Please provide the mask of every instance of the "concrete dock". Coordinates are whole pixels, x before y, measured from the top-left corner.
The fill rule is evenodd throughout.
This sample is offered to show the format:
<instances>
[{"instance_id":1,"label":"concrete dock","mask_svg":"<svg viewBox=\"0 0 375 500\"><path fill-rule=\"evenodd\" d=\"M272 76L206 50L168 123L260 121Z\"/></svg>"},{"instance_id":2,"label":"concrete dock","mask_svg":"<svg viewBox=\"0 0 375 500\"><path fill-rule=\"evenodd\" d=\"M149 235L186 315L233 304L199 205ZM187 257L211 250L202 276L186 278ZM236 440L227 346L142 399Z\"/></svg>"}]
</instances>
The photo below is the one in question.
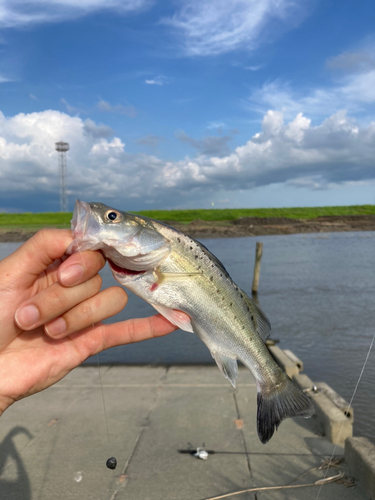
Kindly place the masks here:
<instances>
[{"instance_id":1,"label":"concrete dock","mask_svg":"<svg viewBox=\"0 0 375 500\"><path fill-rule=\"evenodd\" d=\"M228 494L226 498L243 500L300 499L317 500L364 500L369 498L358 482L352 488L337 482L321 486L316 485L294 489L264 490L234 495L239 491L252 488L312 484L317 480L343 472L350 478L345 461L327 471L319 469L325 457L331 457L334 445L320 435L315 419L287 419L267 445L261 445L256 432L256 386L248 370L240 369L237 389L233 389L215 366L132 367L128 366L100 366L101 384L98 367L79 367L59 383L45 391L15 404L4 413L0 420L0 499L6 500L206 500ZM189 451L201 447L210 452L207 460L196 459ZM106 467L106 459L115 456L118 464L114 472ZM344 456L344 447L337 445L334 456ZM103 396L107 415L107 425L103 405Z\"/></svg>"}]
</instances>

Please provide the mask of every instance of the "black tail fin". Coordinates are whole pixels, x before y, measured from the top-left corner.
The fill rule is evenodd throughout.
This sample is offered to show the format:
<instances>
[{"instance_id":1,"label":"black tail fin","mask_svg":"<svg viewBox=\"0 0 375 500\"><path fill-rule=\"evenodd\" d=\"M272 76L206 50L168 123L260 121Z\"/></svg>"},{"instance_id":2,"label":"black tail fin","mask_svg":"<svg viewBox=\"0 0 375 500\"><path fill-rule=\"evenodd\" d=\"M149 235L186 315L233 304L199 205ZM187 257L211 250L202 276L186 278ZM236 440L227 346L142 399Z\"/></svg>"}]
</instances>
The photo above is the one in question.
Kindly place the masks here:
<instances>
[{"instance_id":1,"label":"black tail fin","mask_svg":"<svg viewBox=\"0 0 375 500\"><path fill-rule=\"evenodd\" d=\"M312 402L309 398L288 376L284 374L286 378L277 387L271 390L265 387L260 389L257 395L257 430L260 441L264 444L268 442L278 428L282 420L289 417L299 416L307 418L312 416L315 412Z\"/></svg>"}]
</instances>

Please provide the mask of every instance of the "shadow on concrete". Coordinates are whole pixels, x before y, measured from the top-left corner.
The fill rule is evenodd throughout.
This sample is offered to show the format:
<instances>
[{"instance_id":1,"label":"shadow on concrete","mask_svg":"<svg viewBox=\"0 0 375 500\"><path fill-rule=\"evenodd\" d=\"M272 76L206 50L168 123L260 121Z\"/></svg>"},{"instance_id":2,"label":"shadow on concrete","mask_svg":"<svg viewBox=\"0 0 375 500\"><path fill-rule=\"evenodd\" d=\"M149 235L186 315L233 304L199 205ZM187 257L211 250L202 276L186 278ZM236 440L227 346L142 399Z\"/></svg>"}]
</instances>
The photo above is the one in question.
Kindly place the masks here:
<instances>
[{"instance_id":1,"label":"shadow on concrete","mask_svg":"<svg viewBox=\"0 0 375 500\"><path fill-rule=\"evenodd\" d=\"M33 437L28 430L20 426L16 426L8 433L0 444L0 486L1 498L8 500L31 500L31 493L30 482L25 467L21 458L13 441L14 437L22 433L31 439ZM11 468L13 469L15 465L16 472L16 478L11 480L3 478L6 466L10 459L13 463Z\"/></svg>"}]
</instances>

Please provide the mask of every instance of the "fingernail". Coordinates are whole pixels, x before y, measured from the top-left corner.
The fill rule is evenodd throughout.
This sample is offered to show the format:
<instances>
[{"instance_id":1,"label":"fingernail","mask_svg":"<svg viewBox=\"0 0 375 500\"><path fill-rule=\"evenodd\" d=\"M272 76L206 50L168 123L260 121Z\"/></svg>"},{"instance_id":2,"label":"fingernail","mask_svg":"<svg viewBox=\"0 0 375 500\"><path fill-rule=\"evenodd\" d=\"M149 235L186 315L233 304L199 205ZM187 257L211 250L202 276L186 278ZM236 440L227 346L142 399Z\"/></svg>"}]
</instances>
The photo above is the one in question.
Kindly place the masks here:
<instances>
[{"instance_id":1,"label":"fingernail","mask_svg":"<svg viewBox=\"0 0 375 500\"><path fill-rule=\"evenodd\" d=\"M33 305L28 305L23 307L22 307L16 311L15 315L15 319L19 327L24 328L28 328L35 324L39 319L39 312L37 308Z\"/></svg>"},{"instance_id":2,"label":"fingernail","mask_svg":"<svg viewBox=\"0 0 375 500\"><path fill-rule=\"evenodd\" d=\"M66 331L67 327L66 321L61 317L60 317L45 325L45 329L47 334L52 337L56 337Z\"/></svg>"},{"instance_id":3,"label":"fingernail","mask_svg":"<svg viewBox=\"0 0 375 500\"><path fill-rule=\"evenodd\" d=\"M60 282L64 285L71 286L76 284L80 281L83 276L84 272L84 270L82 266L78 264L75 264L62 269L61 268L60 275Z\"/></svg>"}]
</instances>

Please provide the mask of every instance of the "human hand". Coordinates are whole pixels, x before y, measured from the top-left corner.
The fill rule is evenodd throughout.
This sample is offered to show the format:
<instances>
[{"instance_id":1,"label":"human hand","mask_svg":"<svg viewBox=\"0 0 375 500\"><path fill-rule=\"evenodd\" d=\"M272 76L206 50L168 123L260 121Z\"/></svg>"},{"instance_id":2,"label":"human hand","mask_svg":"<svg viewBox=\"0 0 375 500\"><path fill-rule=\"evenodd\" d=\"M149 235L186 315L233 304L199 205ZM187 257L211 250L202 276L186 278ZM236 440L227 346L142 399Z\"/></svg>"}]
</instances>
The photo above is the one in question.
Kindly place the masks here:
<instances>
[{"instance_id":1,"label":"human hand","mask_svg":"<svg viewBox=\"0 0 375 500\"><path fill-rule=\"evenodd\" d=\"M97 272L106 264L101 252L88 251L66 257L65 252L72 240L71 232L67 230L41 230L15 252L0 262L0 415L15 401L40 391L55 383L90 356L115 346L139 341L168 334L177 328L160 315L139 319L132 319L104 326L101 321L121 311L126 306L127 296L125 290L117 286L100 291L101 279Z\"/></svg>"}]
</instances>

